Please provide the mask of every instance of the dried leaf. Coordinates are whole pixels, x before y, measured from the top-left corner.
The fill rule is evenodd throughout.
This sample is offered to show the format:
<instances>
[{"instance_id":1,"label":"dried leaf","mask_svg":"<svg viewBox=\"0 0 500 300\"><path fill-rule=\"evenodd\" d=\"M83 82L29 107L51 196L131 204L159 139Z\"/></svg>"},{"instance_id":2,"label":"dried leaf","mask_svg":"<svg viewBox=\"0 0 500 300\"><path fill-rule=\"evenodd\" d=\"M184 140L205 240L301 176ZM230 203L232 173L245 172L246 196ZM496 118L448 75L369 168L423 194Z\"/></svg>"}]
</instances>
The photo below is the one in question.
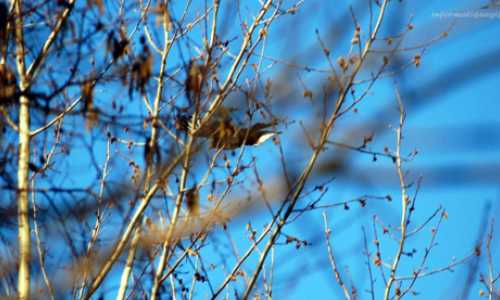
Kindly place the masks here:
<instances>
[{"instance_id":1,"label":"dried leaf","mask_svg":"<svg viewBox=\"0 0 500 300\"><path fill-rule=\"evenodd\" d=\"M15 96L17 87L16 86L16 80L14 72L5 64L1 62L0 67L0 105L9 104L13 103L16 100L14 96Z\"/></svg>"},{"instance_id":2,"label":"dried leaf","mask_svg":"<svg viewBox=\"0 0 500 300\"><path fill-rule=\"evenodd\" d=\"M191 60L188 67L188 72L187 77L185 83L185 88L186 94L189 100L193 101L201 96L202 87L205 76L207 71L204 65L198 63L194 60Z\"/></svg>"},{"instance_id":3,"label":"dried leaf","mask_svg":"<svg viewBox=\"0 0 500 300\"><path fill-rule=\"evenodd\" d=\"M114 60L116 60L123 56L124 54L128 53L128 45L129 43L127 38L125 34L124 33L123 29L120 29L120 39L117 39L113 31L108 34L107 40L106 45L107 43L107 52L111 54Z\"/></svg>"},{"instance_id":4,"label":"dried leaf","mask_svg":"<svg viewBox=\"0 0 500 300\"><path fill-rule=\"evenodd\" d=\"M152 72L152 56L147 47L145 45L143 52L140 56L134 63L132 67L131 77L129 89L129 93L131 96L133 89L138 89L142 94L146 94L146 86L151 76Z\"/></svg>"},{"instance_id":5,"label":"dried leaf","mask_svg":"<svg viewBox=\"0 0 500 300\"><path fill-rule=\"evenodd\" d=\"M186 205L188 210L191 215L195 216L199 216L199 192L196 186L187 191L185 195Z\"/></svg>"},{"instance_id":6,"label":"dried leaf","mask_svg":"<svg viewBox=\"0 0 500 300\"><path fill-rule=\"evenodd\" d=\"M84 104L83 111L84 117L86 121L86 128L89 130L93 128L97 122L98 118L98 112L93 103L93 95L94 85L91 80L86 80L81 87L81 96Z\"/></svg>"},{"instance_id":7,"label":"dried leaf","mask_svg":"<svg viewBox=\"0 0 500 300\"><path fill-rule=\"evenodd\" d=\"M105 10L104 4L102 0L87 0L87 6L88 8L92 8L92 6L97 6L100 14L102 15L104 12L104 8Z\"/></svg>"}]
</instances>

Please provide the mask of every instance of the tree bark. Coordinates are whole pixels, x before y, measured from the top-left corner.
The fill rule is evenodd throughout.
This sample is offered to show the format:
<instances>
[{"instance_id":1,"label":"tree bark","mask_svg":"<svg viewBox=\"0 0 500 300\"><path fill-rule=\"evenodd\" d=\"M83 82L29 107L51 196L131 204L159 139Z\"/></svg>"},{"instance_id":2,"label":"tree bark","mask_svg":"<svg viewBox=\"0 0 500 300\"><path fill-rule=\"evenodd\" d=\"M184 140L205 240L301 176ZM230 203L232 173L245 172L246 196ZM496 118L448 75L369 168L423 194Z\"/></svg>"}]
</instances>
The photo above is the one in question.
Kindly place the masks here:
<instances>
[{"instance_id":1,"label":"tree bark","mask_svg":"<svg viewBox=\"0 0 500 300\"><path fill-rule=\"evenodd\" d=\"M19 80L19 86L21 93L19 100L20 104L19 109L19 132L18 175L18 234L19 252L18 287L18 295L19 299L24 300L29 299L30 293L30 273L31 245L29 215L29 200L28 196L29 178L30 146L30 125L29 98L24 95L25 90L29 85L28 79L26 75L26 70L24 58L25 55L23 31L22 8L21 0L15 1L15 33L16 55L16 61Z\"/></svg>"}]
</instances>

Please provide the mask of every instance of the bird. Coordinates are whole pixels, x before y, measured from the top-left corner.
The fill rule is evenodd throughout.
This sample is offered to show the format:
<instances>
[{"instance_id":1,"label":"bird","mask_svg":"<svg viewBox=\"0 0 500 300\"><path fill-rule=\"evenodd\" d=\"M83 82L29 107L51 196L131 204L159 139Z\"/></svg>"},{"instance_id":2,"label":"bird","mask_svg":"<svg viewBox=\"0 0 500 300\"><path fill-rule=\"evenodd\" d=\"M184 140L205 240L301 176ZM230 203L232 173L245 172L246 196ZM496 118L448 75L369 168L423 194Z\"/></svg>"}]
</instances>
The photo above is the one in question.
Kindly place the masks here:
<instances>
[{"instance_id":1,"label":"bird","mask_svg":"<svg viewBox=\"0 0 500 300\"><path fill-rule=\"evenodd\" d=\"M211 148L236 149L244 145L254 146L259 145L274 137L277 133L269 129L277 124L276 122L264 123L256 123L249 127L239 127L233 124L230 118L226 117L221 119L210 121L197 131L197 136L204 138L211 139ZM176 122L175 126L178 131L189 132L191 127L190 117L186 115L180 115L176 118Z\"/></svg>"}]
</instances>

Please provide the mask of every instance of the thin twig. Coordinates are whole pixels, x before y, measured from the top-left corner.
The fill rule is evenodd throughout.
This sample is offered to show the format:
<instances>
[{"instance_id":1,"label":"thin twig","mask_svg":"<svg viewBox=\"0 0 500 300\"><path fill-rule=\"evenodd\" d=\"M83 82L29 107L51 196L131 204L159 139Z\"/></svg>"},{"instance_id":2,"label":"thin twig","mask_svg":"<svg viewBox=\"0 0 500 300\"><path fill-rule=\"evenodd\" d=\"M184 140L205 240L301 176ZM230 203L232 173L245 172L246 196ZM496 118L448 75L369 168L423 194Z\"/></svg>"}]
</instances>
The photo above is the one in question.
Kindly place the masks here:
<instances>
[{"instance_id":1,"label":"thin twig","mask_svg":"<svg viewBox=\"0 0 500 300\"><path fill-rule=\"evenodd\" d=\"M393 260L389 277L384 292L384 299L389 300L392 286L395 281L396 272L398 268L404 248L407 237L408 213L408 205L410 201L407 192L407 186L402 168L401 150L402 136L402 131L406 116L405 110L398 90L396 88L396 97L398 104L400 116L399 121L399 126L396 130L396 168L399 179L401 194L401 211L400 234L399 246Z\"/></svg>"},{"instance_id":2,"label":"thin twig","mask_svg":"<svg viewBox=\"0 0 500 300\"><path fill-rule=\"evenodd\" d=\"M366 232L364 227L362 227L363 235L364 254L366 257L366 264L368 271L370 283L370 295L372 300L375 300L375 296L374 281L370 258L371 257L371 253L369 251L367 240Z\"/></svg>"},{"instance_id":3,"label":"thin twig","mask_svg":"<svg viewBox=\"0 0 500 300\"><path fill-rule=\"evenodd\" d=\"M331 230L328 226L327 217L326 212L323 212L324 227L326 246L327 246L328 258L332 269L335 275L335 278L337 282L343 291L344 295L345 298L349 300L352 299L349 290L342 279L341 275L338 269L336 261L333 253L333 249L330 242Z\"/></svg>"},{"instance_id":4,"label":"thin twig","mask_svg":"<svg viewBox=\"0 0 500 300\"><path fill-rule=\"evenodd\" d=\"M385 0L381 6L376 25L372 34L366 44L359 62L354 69L345 88L340 94L337 100L335 108L330 118L321 133L320 139L317 147L311 156L301 175L290 193L290 198L288 198L277 213L277 217L285 210L283 217L277 225L265 247L263 252L260 257L254 272L252 278L245 291L243 298L248 299L252 289L262 268L267 255L272 247L286 222L293 210L308 178L318 158L324 147L337 119L344 102L356 76L360 70L372 44L375 40L383 20L389 0ZM276 217L271 224L274 225Z\"/></svg>"}]
</instances>

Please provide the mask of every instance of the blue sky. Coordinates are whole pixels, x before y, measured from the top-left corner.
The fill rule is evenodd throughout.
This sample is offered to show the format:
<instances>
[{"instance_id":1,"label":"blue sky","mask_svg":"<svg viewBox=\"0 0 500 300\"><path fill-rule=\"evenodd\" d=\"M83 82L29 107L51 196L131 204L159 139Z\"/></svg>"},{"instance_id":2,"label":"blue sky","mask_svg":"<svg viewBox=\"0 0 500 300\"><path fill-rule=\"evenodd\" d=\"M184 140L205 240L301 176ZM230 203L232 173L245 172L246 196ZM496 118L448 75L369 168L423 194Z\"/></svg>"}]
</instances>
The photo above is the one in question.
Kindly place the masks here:
<instances>
[{"instance_id":1,"label":"blue sky","mask_svg":"<svg viewBox=\"0 0 500 300\"><path fill-rule=\"evenodd\" d=\"M423 178L410 228L424 222L439 206L446 210L448 218L443 221L427 264L428 270L440 268L469 254L475 246L482 218L498 215L499 175L488 171L499 162L500 121L497 95L499 54L487 61L484 56L499 48L500 18L436 17L436 13L462 12L479 5L470 1L402 1L391 1L380 36L390 36L401 31L411 16L414 29L405 36L403 47L422 45L438 37L454 23L448 37L423 48L401 52L400 59L407 65L417 53L423 55L420 67L411 66L395 76L381 79L358 107L358 112L348 114L342 118L332 136L333 140L351 142L359 145L364 135L375 132L375 139L368 149L382 152L385 145L394 150L396 133L388 126L397 126L398 114L395 98L395 87L400 89L407 113L407 121L404 129L403 154L418 148L419 154L404 166L409 179ZM365 209L353 203L348 211L338 207L305 214L284 232L311 244L296 250L293 244L277 247L275 253L274 298L281 299L341 298L341 291L329 266L324 236L323 212L327 213L332 233L332 243L341 273L346 281L354 283L362 300L370 298L366 291L369 286L363 248L363 227L366 231L371 254L370 262L376 276L376 299L381 298L382 290L380 275L373 264L373 216L386 226L398 226L400 215L400 191L395 168L391 161L381 157L374 163L371 155L349 153L345 173L314 173L306 190L333 177L322 203L338 203L365 195L392 196L393 202L369 200ZM351 2L306 1L297 14L278 21L270 31L265 46L266 55L327 70L328 65L314 35L317 28L334 58L346 54L350 45L352 23L349 14L339 28L330 28L331 21L345 16ZM311 152L305 147L298 120L309 126L317 121L314 111L298 89L285 89L275 89L277 102L272 108L278 116L296 120L282 135L285 155L291 166L302 167ZM453 298L465 280L467 264L453 270L419 280L416 285L417 299L434 299ZM269 219L269 214L264 209L235 218L229 227L239 250L243 252L250 246L245 228L249 222L259 231ZM286 73L289 86L299 86L299 76L308 88L316 86L327 74L310 73L263 61L271 66L262 78L279 82ZM280 154L275 144L269 143L258 148L249 149L249 156L258 156L257 168L264 178L272 178L281 172L279 161ZM407 251L417 250L413 258L403 257L400 275L410 274L419 263L438 218L409 240ZM207 263L221 264L226 257L211 251L228 251L230 245L221 229L216 229L212 238L215 245L206 249ZM390 262L397 244L381 232L377 226L384 261ZM359 2L353 9L360 23L367 26L366 6ZM338 150L331 148L320 157L322 162L337 158ZM235 22L227 30L226 38L238 35L238 19L230 19ZM479 287L477 274L469 299L477 298ZM242 12L253 12L255 3L246 2L241 5ZM250 275L258 257L252 257L245 265ZM222 278L220 272L213 272L212 277L216 287ZM348 134L354 128L361 128L354 142ZM196 298L204 299L209 291L201 287ZM480 272L486 272L484 256L480 259ZM201 35L201 28L195 28L192 33L195 38ZM486 215L482 212L488 203L492 206ZM496 256L495 267L500 268L500 261ZM493 244L493 252L498 251L497 243ZM374 46L383 47L384 43L379 41ZM369 126L374 122L379 126L375 129ZM198 175L194 175L193 181L201 180ZM197 49L190 49L193 56Z\"/></svg>"},{"instance_id":2,"label":"blue sky","mask_svg":"<svg viewBox=\"0 0 500 300\"><path fill-rule=\"evenodd\" d=\"M424 221L440 205L448 212L448 217L441 226L428 265L429 269L439 268L470 253L474 246L484 217L491 218L498 215L499 177L494 171L499 159L498 145L500 120L498 98L498 78L499 54L488 60L482 58L499 49L500 43L496 37L500 32L498 11L488 11L490 18L454 17L437 18L434 13L465 12L484 4L470 1L404 1L400 3L393 0L389 7L382 34L398 31L387 24L404 24L412 14L414 27L403 46L419 45L437 37L454 23L448 37L427 47L422 55L422 64L417 68L409 68L400 76L380 81L368 98L360 104L357 120L346 120L346 127L359 125L380 113L391 115L384 107L394 111L387 124L397 125L397 113L394 94L395 85L401 90L408 114L405 129L404 150L418 149L420 154L404 167L413 178L422 175L423 181L417 200L414 224ZM323 227L321 214L317 212L299 219L293 233L307 240L311 238L315 241L312 246L295 251L291 245L289 250L280 250L284 269L278 272L285 280L279 284L279 274L275 278L277 286L276 298L299 299L326 297L341 298L341 292L335 282L333 272L328 267L327 255L321 231ZM396 226L400 212L399 201L389 203L370 203L363 209L354 206L347 212L340 208L327 210L333 233L333 243L344 276L352 277L363 299L370 297L362 291L368 284L362 249L362 225L367 229L369 241L373 240L371 221L373 215L379 216L385 224ZM365 194L390 194L399 199L398 184L395 171L390 174L392 164L381 158L375 165L369 155L352 155L352 175L333 181L326 199L341 201ZM435 299L452 298L461 288L468 265L456 268L454 273L446 272L417 282L418 299ZM303 17L306 23L298 29L297 40L314 43L314 28L326 28L326 23L349 4L343 1L329 6L325 2L306 3ZM413 259L403 258L402 269L410 272L417 263L430 237L431 224L408 243L418 251ZM371 149L381 151L384 145L394 146L395 134L393 130L383 130L377 134ZM396 249L396 244L386 239L383 244L384 259L389 259ZM471 290L470 299L478 298L479 293L478 274L474 278L476 283ZM345 51L341 41L330 48L333 53ZM402 54L409 61L421 49ZM480 272L486 272L483 256L480 262ZM493 242L493 253L498 252L498 242ZM492 205L486 215L483 211L487 204ZM377 177L381 169L388 177ZM342 132L334 132L334 136L343 137ZM496 269L500 266L497 255L495 262ZM295 155L294 150L290 148L287 153ZM284 53L278 46L276 53ZM303 116L305 123L310 117ZM308 5L315 8L308 10Z\"/></svg>"},{"instance_id":3,"label":"blue sky","mask_svg":"<svg viewBox=\"0 0 500 300\"><path fill-rule=\"evenodd\" d=\"M422 180L410 229L416 228L441 206L449 216L442 222L427 264L428 270L441 268L469 254L474 248L482 224L499 215L500 117L498 90L500 83L500 10L477 10L488 2L443 0L439 1L391 1L379 37L387 37L400 33L410 18L414 28L406 35L402 47L411 49L397 53L405 68L393 76L381 78L357 107L357 112L350 112L339 119L330 140L359 146L366 135L374 134L374 140L366 149L382 152L385 146L394 151L398 116L394 90L399 89L407 112L402 151L405 155L418 148L418 155L402 165L410 181ZM366 208L352 202L347 211L342 205L305 213L283 231L286 235L307 241L308 245L296 249L294 243L284 246L285 237L281 236L271 257L275 260L273 296L277 299L341 299L342 295L329 264L325 243L323 213L327 214L332 233L331 240L341 274L350 287L353 282L361 299L369 299L366 257L363 253L363 229L365 230L371 256L369 260L375 275L376 300L382 297L382 280L373 262L374 246L373 221L375 217L384 262L390 262L397 245L389 236L382 234L381 226L398 227L400 215L400 189L395 167L390 159L379 157L375 163L372 155L349 152L330 146L320 157L319 164L338 163L338 168L317 167L306 186L305 192L326 181L328 189L319 204L340 203L367 195L381 196L390 195L393 200L368 199ZM327 80L329 67L315 33L316 29L336 62L337 57L348 55L353 28L349 4L362 27L362 39L367 37L368 16L365 1L318 1L304 1L295 15L286 16L272 25L267 39L257 52L281 60L322 70L309 72L264 58L258 82L274 81L270 110L283 121L280 127L284 156L290 170L301 170L312 152L305 141L300 124L312 132L322 112L321 87ZM67 160L60 159L57 166L65 171L38 186L95 187L99 167L103 162L107 127L102 126L83 134L65 138L64 142L74 145ZM150 129L140 127L141 120L148 114L137 94L129 100L128 90L118 85L97 85L95 92L95 104L105 111L111 100L121 101L136 122L137 132L126 132L119 127L110 129L116 137L142 142ZM460 265L451 272L445 272L419 280L414 289L419 293L414 299L449 299L457 296L465 279L468 265ZM235 262L226 233L217 226L209 238L210 246L202 249L206 264L218 266L210 275L215 286L219 285L226 271L221 266ZM256 156L256 168L267 183L282 175L279 148L270 141L261 146L248 149L242 161L249 163ZM259 233L270 218L268 210L261 208L237 216L228 227L239 252L243 253L251 245L246 227L250 223ZM239 20L251 21L258 5L258 1L240 1L241 19L222 9L221 15L226 22L220 38L230 40L229 48L234 54L241 41ZM122 162L131 157L142 166L143 148L114 143L110 181L115 182L130 177L131 169ZM410 274L419 263L438 218L434 218L429 225L408 241L406 252L416 248L413 258L403 256L400 275ZM173 70L198 53L196 41L204 34L201 22L188 35L194 41L173 48L167 69ZM168 100L183 90L172 83L166 89L162 112L168 113L174 106ZM103 292L113 296L120 270L112 272ZM65 118L65 126L78 129L81 125L79 116ZM207 299L208 287L199 283L195 299ZM245 264L245 271L251 276L258 257L253 255ZM228 105L242 106L241 93L229 96ZM480 287L477 273L469 299L477 299ZM317 191L299 201L298 208L302 208L319 195ZM196 173L189 176L188 187L200 182L202 174ZM176 17L181 14L184 1L172 1ZM494 254L498 252L499 219L495 224ZM257 75L251 70L243 73L240 85ZM196 2L200 9L191 11L187 20L196 19L204 5ZM312 101L303 97L303 85L314 92ZM117 228L107 227L104 231L103 240L114 235ZM410 63L416 54L421 54L421 64L417 67ZM483 255L479 262L479 272L486 272L486 262ZM162 131L159 142L166 144L173 141ZM373 65L381 61L381 55L375 55L366 62ZM240 177L242 187L249 189L255 184ZM85 147L95 140L92 159ZM36 150L46 138L41 135L35 139ZM386 43L380 39L373 45L378 49L385 47ZM500 257L494 255L494 266L500 270ZM180 277L193 270L187 266L181 269ZM161 207L163 200L154 199L153 207ZM67 91L74 96L81 92L76 88ZM241 112L236 118L240 123L246 121ZM371 74L364 70L359 78L368 78ZM215 175L222 176L226 170L220 167ZM202 157L196 166L202 169L205 163ZM146 213L153 217L158 212L153 208ZM239 280L234 286L244 288L243 280ZM219 72L224 75L229 58ZM132 47L140 48L137 37ZM105 35L96 37L105 43ZM90 218L87 225L92 226L94 220ZM415 185L408 190L414 195ZM209 207L212 203L204 202L202 206ZM447 38L439 38L446 30ZM294 2L285 0L285 7ZM209 191L202 190L203 198ZM176 186L174 178L169 184Z\"/></svg>"}]
</instances>

